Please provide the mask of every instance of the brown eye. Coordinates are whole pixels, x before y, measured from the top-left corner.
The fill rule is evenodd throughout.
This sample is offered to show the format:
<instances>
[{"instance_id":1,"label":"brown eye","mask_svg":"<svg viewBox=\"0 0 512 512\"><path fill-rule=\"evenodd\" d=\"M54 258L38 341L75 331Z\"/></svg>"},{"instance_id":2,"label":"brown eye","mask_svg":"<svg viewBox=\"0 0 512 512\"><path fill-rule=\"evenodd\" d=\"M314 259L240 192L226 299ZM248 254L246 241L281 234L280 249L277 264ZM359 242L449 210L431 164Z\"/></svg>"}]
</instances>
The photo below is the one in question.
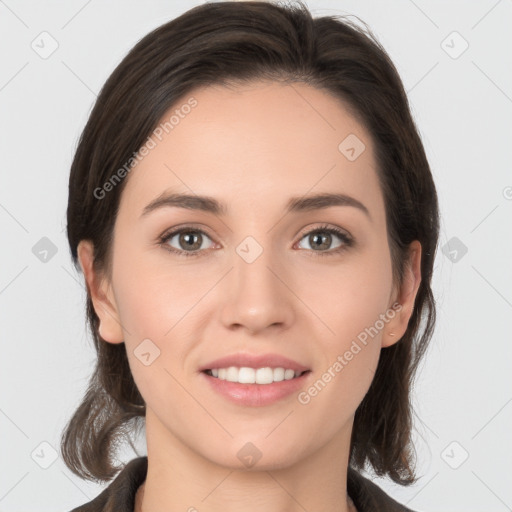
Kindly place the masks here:
<instances>
[{"instance_id":1,"label":"brown eye","mask_svg":"<svg viewBox=\"0 0 512 512\"><path fill-rule=\"evenodd\" d=\"M171 252L175 252L185 256L192 256L207 248L203 244L206 239L211 239L202 230L192 229L180 229L167 234L161 238L160 243L166 245ZM174 242L173 239L177 239Z\"/></svg>"},{"instance_id":2,"label":"brown eye","mask_svg":"<svg viewBox=\"0 0 512 512\"><path fill-rule=\"evenodd\" d=\"M309 245L306 249L309 249L319 255L336 254L345 249L353 244L353 240L344 232L338 229L327 226L322 226L304 234L301 240L306 239ZM341 242L336 245L337 246L332 247L333 242L337 237Z\"/></svg>"},{"instance_id":3,"label":"brown eye","mask_svg":"<svg viewBox=\"0 0 512 512\"><path fill-rule=\"evenodd\" d=\"M201 248L202 242L202 235L196 232L192 232L183 232L178 235L178 243L180 246L180 248L184 248L192 250L197 250Z\"/></svg>"},{"instance_id":4,"label":"brown eye","mask_svg":"<svg viewBox=\"0 0 512 512\"><path fill-rule=\"evenodd\" d=\"M308 242L312 248L321 249L329 249L332 243L332 234L323 234L316 233L308 235Z\"/></svg>"}]
</instances>

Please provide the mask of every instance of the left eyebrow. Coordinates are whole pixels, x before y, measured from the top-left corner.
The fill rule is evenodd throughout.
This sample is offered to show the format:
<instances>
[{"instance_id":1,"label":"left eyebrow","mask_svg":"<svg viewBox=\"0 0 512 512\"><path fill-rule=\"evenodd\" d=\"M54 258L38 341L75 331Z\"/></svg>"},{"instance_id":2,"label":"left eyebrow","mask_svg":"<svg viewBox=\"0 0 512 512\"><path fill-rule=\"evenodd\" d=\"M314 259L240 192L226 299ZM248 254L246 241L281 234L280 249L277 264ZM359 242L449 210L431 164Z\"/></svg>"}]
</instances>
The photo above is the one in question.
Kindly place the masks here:
<instances>
[{"instance_id":1,"label":"left eyebrow","mask_svg":"<svg viewBox=\"0 0 512 512\"><path fill-rule=\"evenodd\" d=\"M346 206L353 207L362 211L371 221L371 216L367 207L358 200L348 195L336 193L322 193L314 195L292 198L288 201L286 212L299 212L324 209L334 206Z\"/></svg>"},{"instance_id":2,"label":"left eyebrow","mask_svg":"<svg viewBox=\"0 0 512 512\"><path fill-rule=\"evenodd\" d=\"M219 216L225 216L228 211L226 204L220 202L216 199L212 197L186 194L168 193L164 192L145 207L140 217L148 215L151 212L164 207L177 207L192 210L204 211ZM362 211L371 221L371 216L368 209L363 203L352 197L344 194L332 193L321 193L314 195L290 198L286 205L286 213L310 211L324 209L335 206L347 206L356 208Z\"/></svg>"}]
</instances>

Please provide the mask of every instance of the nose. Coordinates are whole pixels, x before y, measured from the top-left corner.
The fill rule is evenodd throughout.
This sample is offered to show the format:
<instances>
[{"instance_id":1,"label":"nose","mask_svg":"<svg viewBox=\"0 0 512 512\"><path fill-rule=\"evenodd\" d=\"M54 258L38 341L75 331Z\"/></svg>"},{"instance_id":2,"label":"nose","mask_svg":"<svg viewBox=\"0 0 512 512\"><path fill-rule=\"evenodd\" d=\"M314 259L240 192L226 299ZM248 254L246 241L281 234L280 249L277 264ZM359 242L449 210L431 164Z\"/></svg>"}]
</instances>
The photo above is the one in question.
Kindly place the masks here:
<instances>
[{"instance_id":1,"label":"nose","mask_svg":"<svg viewBox=\"0 0 512 512\"><path fill-rule=\"evenodd\" d=\"M291 290L293 286L289 283L290 277L283 268L272 255L272 251L265 249L254 261L250 262L236 252L233 259L233 268L227 277L225 285L226 289L222 305L221 318L225 327L231 330L236 329L245 329L251 334L255 334L269 328L285 330L291 326L295 317L295 305L298 301Z\"/></svg>"}]
</instances>

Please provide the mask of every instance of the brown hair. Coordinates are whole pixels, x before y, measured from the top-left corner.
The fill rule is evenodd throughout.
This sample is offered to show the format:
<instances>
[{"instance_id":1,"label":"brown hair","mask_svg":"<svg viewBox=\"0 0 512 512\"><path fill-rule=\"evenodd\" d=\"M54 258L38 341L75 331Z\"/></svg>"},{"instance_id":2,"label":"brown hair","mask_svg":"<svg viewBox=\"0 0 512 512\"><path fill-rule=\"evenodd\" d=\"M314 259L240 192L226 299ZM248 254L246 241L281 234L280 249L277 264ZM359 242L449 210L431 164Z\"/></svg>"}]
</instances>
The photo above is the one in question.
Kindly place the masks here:
<instances>
[{"instance_id":1,"label":"brown hair","mask_svg":"<svg viewBox=\"0 0 512 512\"><path fill-rule=\"evenodd\" d=\"M70 172L67 232L73 261L78 271L77 246L81 240L91 240L94 245L94 269L109 276L112 233L125 179L98 200L96 191L139 149L171 106L196 88L212 84L249 83L255 80L301 82L325 91L344 102L368 130L374 143L379 179L385 201L387 225L395 282L401 283L409 244L416 239L422 244L421 274L422 278L406 333L399 342L382 350L374 380L355 414L350 450L350 466L361 470L368 462L379 476L387 475L395 482L405 485L416 481L413 466L411 385L418 365L432 336L435 322L435 304L431 288L431 279L439 229L437 193L423 147L412 117L401 80L388 55L368 28L363 29L341 16L312 17L306 6L299 0L293 6L263 2L222 2L199 5L151 32L136 44L106 81L80 138ZM97 362L83 400L63 431L61 442L62 456L69 469L82 478L100 481L110 480L120 468L112 464L115 452L122 438L144 422L145 405L131 374L124 344L111 344L101 338L98 331L99 321L88 292L87 316L97 354Z\"/></svg>"}]
</instances>

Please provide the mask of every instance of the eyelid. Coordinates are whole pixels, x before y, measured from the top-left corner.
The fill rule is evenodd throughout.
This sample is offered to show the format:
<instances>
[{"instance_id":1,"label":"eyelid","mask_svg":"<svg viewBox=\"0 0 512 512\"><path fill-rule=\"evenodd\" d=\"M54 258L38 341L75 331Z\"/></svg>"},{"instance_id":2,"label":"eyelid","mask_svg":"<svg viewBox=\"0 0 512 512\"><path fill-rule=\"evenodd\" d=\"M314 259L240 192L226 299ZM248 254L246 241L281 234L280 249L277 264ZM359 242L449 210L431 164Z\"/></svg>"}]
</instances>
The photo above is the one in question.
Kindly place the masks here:
<instances>
[{"instance_id":1,"label":"eyelid","mask_svg":"<svg viewBox=\"0 0 512 512\"><path fill-rule=\"evenodd\" d=\"M170 237L174 236L182 232L191 231L195 231L200 233L205 234L213 241L214 236L210 234L207 228L206 228L201 225L193 223L186 223L184 224L175 226L164 231L158 238L160 240Z\"/></svg>"},{"instance_id":2,"label":"eyelid","mask_svg":"<svg viewBox=\"0 0 512 512\"><path fill-rule=\"evenodd\" d=\"M348 238L353 239L352 235L346 230L338 226L325 223L321 223L321 225L314 227L307 227L301 230L297 236L301 239L305 236L313 232L320 231L334 231L344 235Z\"/></svg>"}]
</instances>

